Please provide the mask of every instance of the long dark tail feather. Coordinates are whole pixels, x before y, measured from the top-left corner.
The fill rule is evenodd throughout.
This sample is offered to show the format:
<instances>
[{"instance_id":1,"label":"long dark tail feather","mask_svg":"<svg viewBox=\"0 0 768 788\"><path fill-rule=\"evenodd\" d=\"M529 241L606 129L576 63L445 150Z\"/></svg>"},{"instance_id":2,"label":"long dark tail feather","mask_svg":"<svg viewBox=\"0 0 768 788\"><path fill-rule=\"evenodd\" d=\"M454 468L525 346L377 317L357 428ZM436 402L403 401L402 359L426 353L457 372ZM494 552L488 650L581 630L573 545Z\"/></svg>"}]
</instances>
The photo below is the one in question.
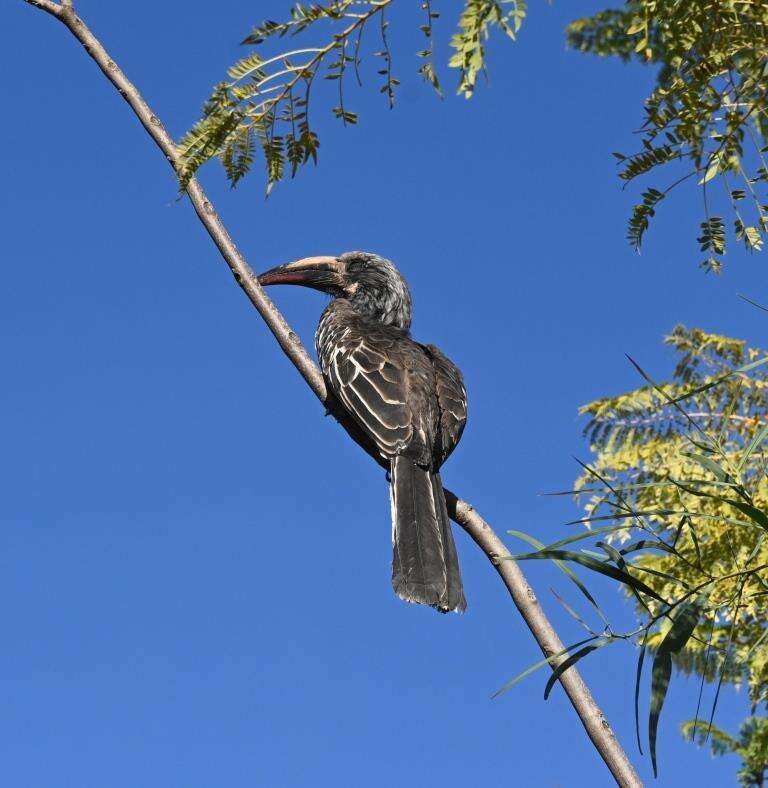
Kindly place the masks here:
<instances>
[{"instance_id":1,"label":"long dark tail feather","mask_svg":"<svg viewBox=\"0 0 768 788\"><path fill-rule=\"evenodd\" d=\"M393 554L392 581L395 592L406 601L429 605L442 612L456 611L464 612L466 605L456 549L445 503L440 476L418 466L407 457L395 457L391 469L391 490L393 529Z\"/></svg>"}]
</instances>

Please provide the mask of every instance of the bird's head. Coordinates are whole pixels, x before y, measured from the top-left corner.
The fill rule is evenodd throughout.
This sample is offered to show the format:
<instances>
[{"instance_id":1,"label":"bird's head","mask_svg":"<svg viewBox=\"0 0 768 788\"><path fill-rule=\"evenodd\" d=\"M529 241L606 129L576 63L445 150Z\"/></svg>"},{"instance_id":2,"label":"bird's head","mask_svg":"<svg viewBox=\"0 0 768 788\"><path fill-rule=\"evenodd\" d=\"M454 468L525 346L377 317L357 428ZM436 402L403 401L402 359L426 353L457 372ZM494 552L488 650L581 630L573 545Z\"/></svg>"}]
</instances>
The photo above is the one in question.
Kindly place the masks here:
<instances>
[{"instance_id":1,"label":"bird's head","mask_svg":"<svg viewBox=\"0 0 768 788\"><path fill-rule=\"evenodd\" d=\"M337 257L331 256L310 257L275 267L261 274L257 279L262 286L277 284L290 284L301 285L326 292L335 298L346 298L359 313L384 324L408 330L411 322L411 296L406 282L392 262L376 254L356 251L345 253Z\"/></svg>"}]
</instances>

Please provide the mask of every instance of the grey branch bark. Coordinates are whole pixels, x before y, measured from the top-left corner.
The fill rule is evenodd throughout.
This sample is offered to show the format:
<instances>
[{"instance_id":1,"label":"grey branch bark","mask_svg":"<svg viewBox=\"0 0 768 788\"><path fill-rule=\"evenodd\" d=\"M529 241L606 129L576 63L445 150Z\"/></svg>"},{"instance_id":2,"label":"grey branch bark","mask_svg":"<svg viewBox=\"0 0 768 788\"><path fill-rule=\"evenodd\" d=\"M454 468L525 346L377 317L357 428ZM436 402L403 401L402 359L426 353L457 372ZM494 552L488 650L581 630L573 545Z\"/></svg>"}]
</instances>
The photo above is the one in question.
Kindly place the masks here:
<instances>
[{"instance_id":1,"label":"grey branch bark","mask_svg":"<svg viewBox=\"0 0 768 788\"><path fill-rule=\"evenodd\" d=\"M341 418L328 396L322 374L309 355L298 337L257 282L256 275L237 248L211 202L197 180L193 178L186 189L194 209L239 284L268 327L283 350L321 402ZM470 504L445 490L450 517L463 527L496 568L519 611L546 657L563 650L564 646L543 611L517 563L508 559L510 554L501 540ZM23 0L28 4L44 11L61 21L75 37L130 106L147 132L159 147L172 167L177 170L178 156L175 142L135 87L76 13L70 0L55 3L50 0ZM575 667L570 667L560 678L560 682L594 745L621 788L641 788L642 783L604 715ZM552 664L558 665L566 657L559 657Z\"/></svg>"}]
</instances>

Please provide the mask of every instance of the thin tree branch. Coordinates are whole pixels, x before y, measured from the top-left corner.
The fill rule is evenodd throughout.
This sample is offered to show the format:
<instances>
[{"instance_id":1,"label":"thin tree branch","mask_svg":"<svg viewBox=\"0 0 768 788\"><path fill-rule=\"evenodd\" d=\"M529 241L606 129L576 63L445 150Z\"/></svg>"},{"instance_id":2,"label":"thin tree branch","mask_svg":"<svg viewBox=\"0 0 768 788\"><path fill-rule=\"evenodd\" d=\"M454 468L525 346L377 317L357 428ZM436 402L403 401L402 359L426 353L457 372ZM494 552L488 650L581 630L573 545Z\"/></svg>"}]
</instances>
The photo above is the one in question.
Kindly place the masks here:
<instances>
[{"instance_id":1,"label":"thin tree branch","mask_svg":"<svg viewBox=\"0 0 768 788\"><path fill-rule=\"evenodd\" d=\"M44 11L58 18L62 12L63 6L49 0L24 0L31 5Z\"/></svg>"},{"instance_id":2,"label":"thin tree branch","mask_svg":"<svg viewBox=\"0 0 768 788\"><path fill-rule=\"evenodd\" d=\"M186 190L194 209L240 286L259 313L283 350L318 398L348 430L353 430L328 394L322 374L309 355L298 337L257 282L256 275L244 259L199 183L193 177ZM451 518L463 527L496 568L526 623L546 657L563 650L563 645L544 613L518 565L507 559L510 553L488 524L477 514L471 505L446 490L446 500ZM174 141L138 91L66 0L59 5L48 0L23 0L29 4L45 11L63 22L131 107L145 129L159 147L174 170L178 169L178 154ZM642 788L642 783L604 716L574 666L562 674L560 681L593 743L621 788ZM564 661L563 657L553 661L553 667Z\"/></svg>"},{"instance_id":3,"label":"thin tree branch","mask_svg":"<svg viewBox=\"0 0 768 788\"><path fill-rule=\"evenodd\" d=\"M518 563L510 559L510 552L488 523L475 511L472 505L460 499L451 490L444 490L449 514L453 520L463 527L496 568L514 603L537 642L545 657L562 652L565 646L546 616ZM607 765L619 786L641 787L642 783L607 720L578 671L571 667L561 675L560 681L595 747ZM566 659L565 655L554 661L553 668Z\"/></svg>"}]
</instances>

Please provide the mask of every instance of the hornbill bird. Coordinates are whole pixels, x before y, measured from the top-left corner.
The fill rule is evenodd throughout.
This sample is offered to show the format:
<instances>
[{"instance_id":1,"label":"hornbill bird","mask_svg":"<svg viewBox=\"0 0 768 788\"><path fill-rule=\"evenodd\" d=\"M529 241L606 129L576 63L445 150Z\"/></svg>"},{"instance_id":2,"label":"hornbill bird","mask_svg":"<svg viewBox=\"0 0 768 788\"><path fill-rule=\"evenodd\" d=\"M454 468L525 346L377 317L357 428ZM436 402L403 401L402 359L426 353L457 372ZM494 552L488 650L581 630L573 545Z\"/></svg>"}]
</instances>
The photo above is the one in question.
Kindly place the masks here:
<instances>
[{"instance_id":1,"label":"hornbill bird","mask_svg":"<svg viewBox=\"0 0 768 788\"><path fill-rule=\"evenodd\" d=\"M354 439L389 469L393 548L392 581L395 592L406 601L424 604L443 612L466 610L466 606L457 554L443 492L439 470L460 439L467 417L467 399L461 371L433 345L421 345L410 338L411 295L404 279L392 262L372 253L350 252L337 256L309 257L273 268L257 277L260 285L291 284L307 286L331 295L333 299L322 314L316 334L316 347L327 386L347 418L341 419Z\"/></svg>"}]
</instances>

